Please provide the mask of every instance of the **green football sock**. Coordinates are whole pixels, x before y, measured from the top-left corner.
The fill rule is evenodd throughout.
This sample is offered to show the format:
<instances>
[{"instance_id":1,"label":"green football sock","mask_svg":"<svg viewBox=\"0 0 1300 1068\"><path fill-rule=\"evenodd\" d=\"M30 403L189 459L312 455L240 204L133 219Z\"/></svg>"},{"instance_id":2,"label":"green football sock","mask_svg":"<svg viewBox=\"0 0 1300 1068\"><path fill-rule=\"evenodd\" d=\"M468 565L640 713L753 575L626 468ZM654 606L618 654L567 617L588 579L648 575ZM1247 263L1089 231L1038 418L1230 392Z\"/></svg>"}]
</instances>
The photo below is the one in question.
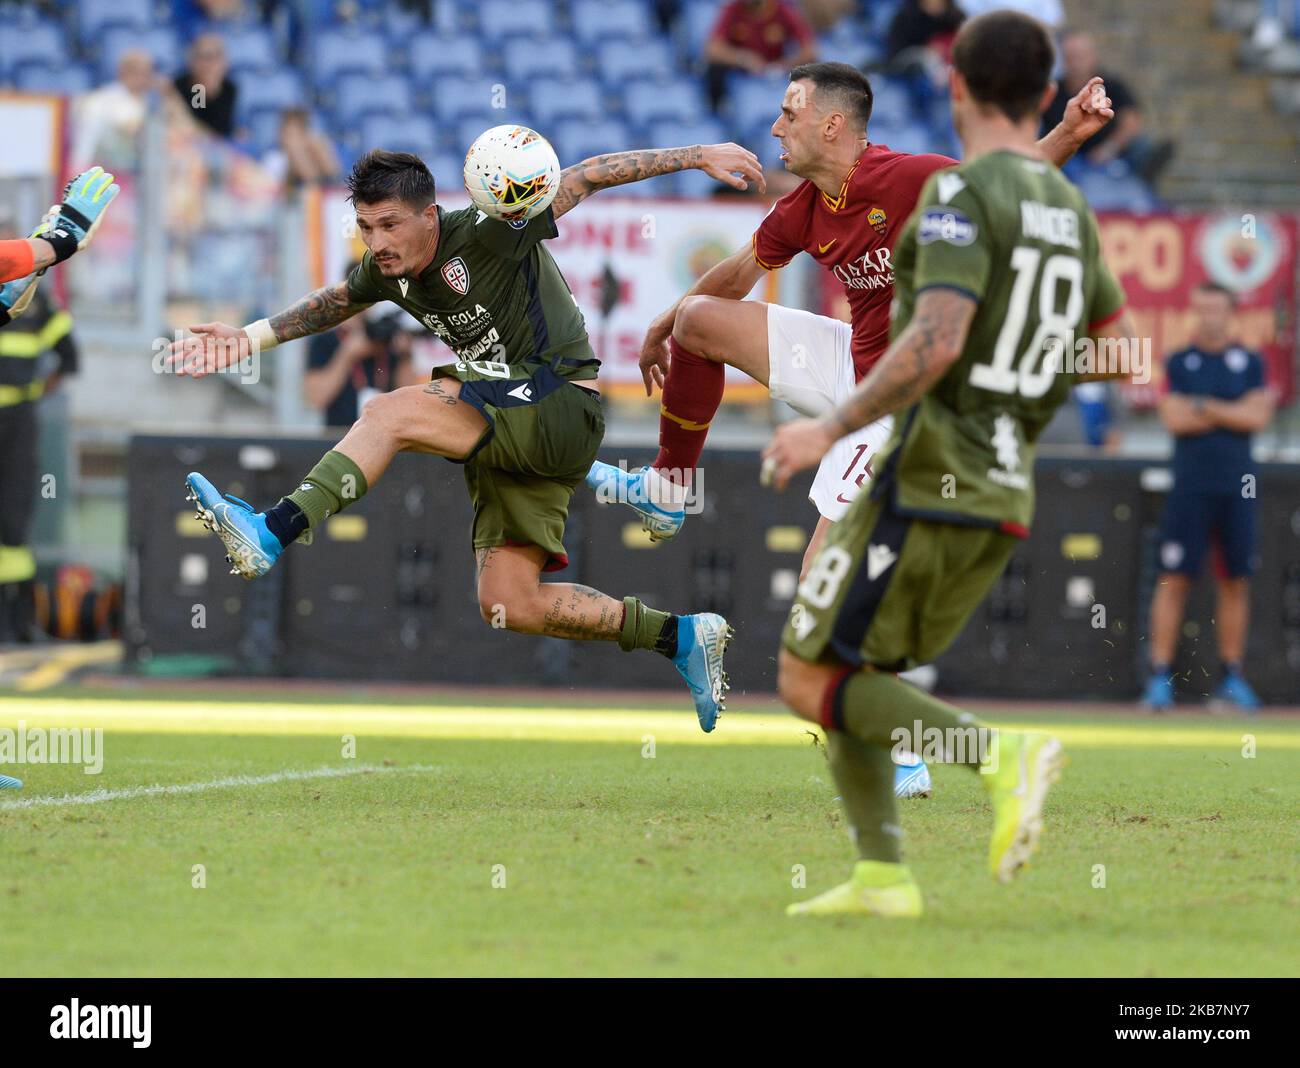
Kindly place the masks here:
<instances>
[{"instance_id":1,"label":"green football sock","mask_svg":"<svg viewBox=\"0 0 1300 1068\"><path fill-rule=\"evenodd\" d=\"M888 749L866 743L851 735L831 730L826 737L829 763L860 859L894 863L901 863L901 833L894 790L895 767Z\"/></svg>"},{"instance_id":2,"label":"green football sock","mask_svg":"<svg viewBox=\"0 0 1300 1068\"><path fill-rule=\"evenodd\" d=\"M864 742L888 750L898 745L926 759L939 759L942 752L942 762L963 764L977 770L982 755L992 743L993 732L972 715L945 703L891 673L864 669L854 673L842 687L835 700L837 726Z\"/></svg>"},{"instance_id":3,"label":"green football sock","mask_svg":"<svg viewBox=\"0 0 1300 1068\"><path fill-rule=\"evenodd\" d=\"M308 529L313 528L329 516L338 513L365 495L368 488L365 476L353 461L344 454L331 450L310 471L296 490L285 498L296 506L306 519Z\"/></svg>"},{"instance_id":4,"label":"green football sock","mask_svg":"<svg viewBox=\"0 0 1300 1068\"><path fill-rule=\"evenodd\" d=\"M619 638L619 647L625 651L644 649L655 651L670 658L676 655L676 618L670 613L650 608L634 597L624 597L624 619Z\"/></svg>"}]
</instances>

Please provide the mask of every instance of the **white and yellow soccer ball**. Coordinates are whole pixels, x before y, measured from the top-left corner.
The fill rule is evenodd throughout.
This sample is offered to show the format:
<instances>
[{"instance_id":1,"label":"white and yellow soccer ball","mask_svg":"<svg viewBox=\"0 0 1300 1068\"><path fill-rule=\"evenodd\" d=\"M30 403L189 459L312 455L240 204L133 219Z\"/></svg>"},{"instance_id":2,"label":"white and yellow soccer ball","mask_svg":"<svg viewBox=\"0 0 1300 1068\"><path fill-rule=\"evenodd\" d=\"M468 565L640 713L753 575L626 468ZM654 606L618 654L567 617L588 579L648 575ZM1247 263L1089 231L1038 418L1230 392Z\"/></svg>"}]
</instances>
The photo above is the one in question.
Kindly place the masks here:
<instances>
[{"instance_id":1,"label":"white and yellow soccer ball","mask_svg":"<svg viewBox=\"0 0 1300 1068\"><path fill-rule=\"evenodd\" d=\"M464 182L467 193L477 208L492 218L519 224L540 214L550 206L558 191L561 171L558 159L550 143L534 130L518 125L500 125L486 131L476 139L467 154L464 166Z\"/></svg>"}]
</instances>

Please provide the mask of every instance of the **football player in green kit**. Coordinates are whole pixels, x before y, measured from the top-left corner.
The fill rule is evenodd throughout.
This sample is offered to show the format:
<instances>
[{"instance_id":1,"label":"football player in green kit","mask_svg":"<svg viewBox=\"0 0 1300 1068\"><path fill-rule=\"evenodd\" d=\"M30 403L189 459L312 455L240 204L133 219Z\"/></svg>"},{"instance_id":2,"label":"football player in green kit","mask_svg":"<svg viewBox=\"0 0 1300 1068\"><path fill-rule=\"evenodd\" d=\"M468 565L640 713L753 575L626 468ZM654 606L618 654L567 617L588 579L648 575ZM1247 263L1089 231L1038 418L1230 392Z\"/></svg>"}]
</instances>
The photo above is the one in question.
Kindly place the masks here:
<instances>
[{"instance_id":1,"label":"football player in green kit","mask_svg":"<svg viewBox=\"0 0 1300 1068\"><path fill-rule=\"evenodd\" d=\"M429 385L400 388L371 400L347 435L278 503L263 513L221 493L197 471L186 480L200 518L224 540L233 572L252 579L265 573L288 545L365 494L399 451L426 452L462 464L474 509L472 543L477 562L479 604L486 620L500 615L509 630L569 639L617 641L623 650L648 649L668 656L688 682L701 728L711 732L724 703L723 655L732 631L723 617L710 613L679 616L647 606L635 597L616 599L580 584L542 583L541 574L567 566L563 537L570 496L593 463L605 429L597 389L598 366L579 307L543 241L557 236L556 220L597 190L694 167L739 189L765 184L757 157L734 144L613 153L586 160L564 171L554 201L544 213L512 225L471 208L447 212L434 203L434 179L418 156L375 150L357 161L348 182L359 231L368 251L347 280L318 290L272 318L239 328L217 323L191 327L194 336L173 342L168 362L173 370L198 376L247 359L257 350L332 328L379 301L392 301L421 321L456 351L457 363L437 368Z\"/></svg>"},{"instance_id":2,"label":"football player in green kit","mask_svg":"<svg viewBox=\"0 0 1300 1068\"><path fill-rule=\"evenodd\" d=\"M833 525L798 592L783 636L778 687L792 710L826 729L830 762L860 858L849 881L788 910L793 914L873 914L914 918L922 912L921 894L902 858L890 747L899 746L979 771L994 811L989 867L1001 882L1015 875L1038 845L1045 796L1065 760L1059 741L1045 734L995 730L899 679L894 672L933 660L951 643L999 575L1033 517L1033 442L1076 380L1078 352L1115 351L1134 333L1121 288L1102 260L1096 221L1080 193L1035 148L1039 116L1050 100L1054 50L1044 26L1019 12L994 11L966 21L954 42L950 105L964 151L961 165L931 175L897 244L891 347L843 404L823 418L795 420L779 428L764 455L764 477L782 487L795 472L812 467L839 438L891 412L899 414L872 492L858 497L843 520Z\"/></svg>"}]
</instances>

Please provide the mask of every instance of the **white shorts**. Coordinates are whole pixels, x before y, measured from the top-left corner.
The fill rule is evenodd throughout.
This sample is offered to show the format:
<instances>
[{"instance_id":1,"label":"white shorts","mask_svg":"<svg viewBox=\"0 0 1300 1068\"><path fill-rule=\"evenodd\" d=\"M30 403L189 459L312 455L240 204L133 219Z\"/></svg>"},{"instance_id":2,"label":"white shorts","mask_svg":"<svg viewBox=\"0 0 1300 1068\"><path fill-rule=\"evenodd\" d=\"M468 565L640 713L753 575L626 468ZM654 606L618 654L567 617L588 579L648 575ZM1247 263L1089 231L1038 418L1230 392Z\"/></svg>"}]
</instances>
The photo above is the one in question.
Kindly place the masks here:
<instances>
[{"instance_id":1,"label":"white shorts","mask_svg":"<svg viewBox=\"0 0 1300 1068\"><path fill-rule=\"evenodd\" d=\"M768 304L769 386L771 396L788 404L802 415L813 417L824 415L846 399L857 386L851 351L851 327L847 323L805 311ZM809 496L821 515L832 521L839 521L873 475L876 458L886 444L892 430L892 416L887 416L837 441L820 463Z\"/></svg>"}]
</instances>

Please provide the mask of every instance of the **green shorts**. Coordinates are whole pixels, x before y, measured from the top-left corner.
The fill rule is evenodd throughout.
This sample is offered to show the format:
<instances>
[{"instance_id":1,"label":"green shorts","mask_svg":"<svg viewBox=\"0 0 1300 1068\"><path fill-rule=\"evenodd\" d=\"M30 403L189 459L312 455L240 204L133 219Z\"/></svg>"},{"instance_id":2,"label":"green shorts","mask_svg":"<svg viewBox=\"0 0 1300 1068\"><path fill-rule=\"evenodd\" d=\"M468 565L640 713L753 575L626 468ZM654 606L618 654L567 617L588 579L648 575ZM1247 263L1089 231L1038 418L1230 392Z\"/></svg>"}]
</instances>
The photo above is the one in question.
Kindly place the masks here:
<instances>
[{"instance_id":1,"label":"green shorts","mask_svg":"<svg viewBox=\"0 0 1300 1068\"><path fill-rule=\"evenodd\" d=\"M798 592L781 639L785 648L807 662L840 662L856 667L864 664L895 672L931 662L955 640L967 621L1004 570L1019 540L997 529L901 516L894 511L888 493L879 498L862 492L842 520L832 525Z\"/></svg>"},{"instance_id":2,"label":"green shorts","mask_svg":"<svg viewBox=\"0 0 1300 1068\"><path fill-rule=\"evenodd\" d=\"M544 571L560 570L568 565L563 539L570 498L593 464L605 431L599 396L591 390L579 387L547 369L477 361L436 367L435 376L453 377L462 382L460 398L478 409L488 422L488 428L463 465L467 487L474 506L472 543L475 550L506 545L539 545L550 555Z\"/></svg>"}]
</instances>

